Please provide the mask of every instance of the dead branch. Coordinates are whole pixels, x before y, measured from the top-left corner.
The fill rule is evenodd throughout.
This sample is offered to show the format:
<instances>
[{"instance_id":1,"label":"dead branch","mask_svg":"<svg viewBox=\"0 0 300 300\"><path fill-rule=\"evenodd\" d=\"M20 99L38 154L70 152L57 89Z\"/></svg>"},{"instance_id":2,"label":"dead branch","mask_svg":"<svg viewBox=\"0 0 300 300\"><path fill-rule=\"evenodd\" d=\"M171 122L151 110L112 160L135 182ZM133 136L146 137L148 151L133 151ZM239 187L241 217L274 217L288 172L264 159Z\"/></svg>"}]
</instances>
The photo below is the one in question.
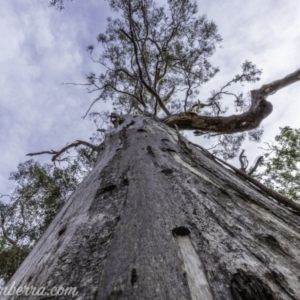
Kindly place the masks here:
<instances>
[{"instance_id":1,"label":"dead branch","mask_svg":"<svg viewBox=\"0 0 300 300\"><path fill-rule=\"evenodd\" d=\"M246 172L246 170L248 166L248 162L247 158L244 154L244 151L246 150L243 149L240 154L239 156L239 160L241 165L240 170L244 172Z\"/></svg>"},{"instance_id":2,"label":"dead branch","mask_svg":"<svg viewBox=\"0 0 300 300\"><path fill-rule=\"evenodd\" d=\"M249 176L251 176L256 170L259 165L263 159L263 156L259 156L256 160L255 164L250 170L248 173Z\"/></svg>"},{"instance_id":3,"label":"dead branch","mask_svg":"<svg viewBox=\"0 0 300 300\"><path fill-rule=\"evenodd\" d=\"M244 155L244 151L246 151L243 149L240 154L239 156L239 160L241 165L240 170L246 173L250 176L254 173L261 162L263 158L263 156L259 156L256 160L254 166L250 168L249 172L247 172L248 165L248 161L246 155Z\"/></svg>"},{"instance_id":4,"label":"dead branch","mask_svg":"<svg viewBox=\"0 0 300 300\"><path fill-rule=\"evenodd\" d=\"M71 148L77 147L81 145L83 145L92 148L93 150L98 147L94 145L85 141L78 140L70 144L58 151L50 150L52 151L45 151L32 153L28 153L27 156L34 156L38 155L47 154L53 155L52 159L52 162L56 161L58 158L58 157Z\"/></svg>"}]
</instances>

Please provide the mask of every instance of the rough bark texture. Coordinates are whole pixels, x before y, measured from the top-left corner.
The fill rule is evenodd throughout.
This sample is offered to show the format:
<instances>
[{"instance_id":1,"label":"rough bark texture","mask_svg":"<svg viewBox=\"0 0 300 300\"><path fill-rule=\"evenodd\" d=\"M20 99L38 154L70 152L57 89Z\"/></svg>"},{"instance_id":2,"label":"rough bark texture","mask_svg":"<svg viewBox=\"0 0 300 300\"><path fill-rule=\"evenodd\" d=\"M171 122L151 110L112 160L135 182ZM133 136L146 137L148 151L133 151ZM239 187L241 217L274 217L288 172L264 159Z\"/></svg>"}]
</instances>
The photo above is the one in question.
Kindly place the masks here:
<instances>
[{"instance_id":1,"label":"rough bark texture","mask_svg":"<svg viewBox=\"0 0 300 300\"><path fill-rule=\"evenodd\" d=\"M54 286L77 287L79 293L75 299L164 299L177 300L187 299L198 300L221 299L228 300L253 299L300 299L300 217L274 200L267 197L252 185L208 157L195 146L179 140L174 130L150 118L142 117L129 117L104 141L98 161L94 169L78 188L58 214L41 239L11 280L17 286L32 285L38 287L47 285ZM11 296L3 299L36 299L35 297ZM42 299L70 299L70 297L60 297Z\"/></svg>"}]
</instances>

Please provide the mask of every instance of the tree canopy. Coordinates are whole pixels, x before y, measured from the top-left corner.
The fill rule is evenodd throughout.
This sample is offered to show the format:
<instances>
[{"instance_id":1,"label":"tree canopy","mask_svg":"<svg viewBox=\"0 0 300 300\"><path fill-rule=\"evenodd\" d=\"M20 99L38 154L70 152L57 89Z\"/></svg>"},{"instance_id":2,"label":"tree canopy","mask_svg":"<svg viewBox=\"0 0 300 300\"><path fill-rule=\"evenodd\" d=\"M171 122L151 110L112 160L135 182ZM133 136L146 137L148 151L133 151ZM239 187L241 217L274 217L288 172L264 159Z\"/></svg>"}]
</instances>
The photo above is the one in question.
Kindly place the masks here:
<instances>
[{"instance_id":1,"label":"tree canopy","mask_svg":"<svg viewBox=\"0 0 300 300\"><path fill-rule=\"evenodd\" d=\"M216 44L222 40L217 31L217 26L212 22L207 20L206 16L198 16L196 3L189 1L168 1L168 9L162 6L157 6L155 2L151 0L145 1L111 1L112 9L122 14L122 18L114 19L108 18L108 25L105 33L98 36L98 40L104 49L98 61L106 70L98 76L91 74L87 77L91 86L100 91L99 99L115 99L114 104L120 112L134 113L146 111L156 116L161 109L167 116L176 111L192 109L192 99L196 99L198 93L197 88L214 76L218 72L218 68L212 66L208 59L215 52ZM93 50L92 45L88 49Z\"/></svg>"},{"instance_id":2,"label":"tree canopy","mask_svg":"<svg viewBox=\"0 0 300 300\"><path fill-rule=\"evenodd\" d=\"M259 81L262 71L251 62L246 60L241 66L242 71L222 86L211 91L211 96L206 99L200 99L199 94L204 85L218 73L219 68L211 64L210 60L221 40L216 24L205 16L199 14L196 1L190 0L168 0L166 5L159 5L153 0L136 0L132 1L118 0L108 1L111 8L120 17L107 19L108 23L106 31L99 34L97 39L100 44L102 51L99 57L93 57L94 44L87 47L93 61L100 64L100 74L91 73L86 76L89 92L97 94L87 113L97 101L112 101L114 112L121 114L143 114L157 116L168 126L175 128L175 124L181 130L193 130L195 134L207 137L217 137L219 141L217 150L226 159L235 157L248 131L249 140L259 141L263 131L259 126L263 119L267 117L272 111L272 104L266 99L269 95L286 86L299 80L300 70L272 83L264 85L260 88L252 91L248 94L234 92L232 86L238 83L242 84ZM224 97L232 99L231 105L224 101ZM240 114L232 114L233 111Z\"/></svg>"},{"instance_id":3,"label":"tree canopy","mask_svg":"<svg viewBox=\"0 0 300 300\"><path fill-rule=\"evenodd\" d=\"M211 64L209 59L215 51L217 46L222 41L214 21L209 21L205 15L199 15L196 2L188 0L178 1L168 1L168 6L158 6L154 0L119 1L109 1L111 8L122 16L116 19L108 18L108 24L105 33L98 34L98 41L101 45L103 50L99 58L94 60L102 66L104 71L98 75L91 73L86 77L93 93L98 91L99 95L94 101L113 99L114 109L120 113L145 113L157 115L163 110L165 116L172 117L173 122L177 114L194 115L204 109L204 116L218 116L226 113L227 109L221 105L222 96L230 93L225 89L232 84L239 82L254 82L258 80L261 73L251 62L246 61L242 66L242 73L236 76L219 90L213 91L211 97L204 102L199 102L199 91L203 84L215 76L219 69ZM247 99L242 95L231 94L234 97L236 109L245 110ZM86 48L92 53L94 45ZM185 126L177 119L179 128ZM196 126L181 129L197 129ZM214 131L207 128L208 131ZM171 120L166 123L170 124Z\"/></svg>"},{"instance_id":4,"label":"tree canopy","mask_svg":"<svg viewBox=\"0 0 300 300\"><path fill-rule=\"evenodd\" d=\"M176 124L179 129L196 130L198 134L230 134L247 131L257 128L263 119L267 117L272 111L272 104L266 100L268 96L285 87L299 80L300 69L281 79L265 85L259 89L251 91L249 95L237 94L228 89L232 84L258 81L262 71L252 63L246 60L242 65L242 72L236 75L220 88L213 91L208 99L199 101L199 89L219 71L218 67L213 67L209 60L222 40L213 21L209 21L205 15L199 15L196 1L190 0L168 0L166 5L159 6L154 0L107 0L111 8L120 16L114 19L108 18L108 24L105 33L100 33L97 38L103 50L99 58L91 58L100 64L103 72L99 74L91 73L87 75L87 85L91 87L90 92L99 93L91 106L99 100L113 100L114 110L120 113L135 113L157 115L161 112L160 117L163 122L172 127ZM242 114L237 115L230 115L226 114L228 110L221 101L224 96L232 96L234 109ZM63 0L54 0L49 3L59 9L63 9ZM91 45L86 48L92 54L95 46Z\"/></svg>"}]
</instances>

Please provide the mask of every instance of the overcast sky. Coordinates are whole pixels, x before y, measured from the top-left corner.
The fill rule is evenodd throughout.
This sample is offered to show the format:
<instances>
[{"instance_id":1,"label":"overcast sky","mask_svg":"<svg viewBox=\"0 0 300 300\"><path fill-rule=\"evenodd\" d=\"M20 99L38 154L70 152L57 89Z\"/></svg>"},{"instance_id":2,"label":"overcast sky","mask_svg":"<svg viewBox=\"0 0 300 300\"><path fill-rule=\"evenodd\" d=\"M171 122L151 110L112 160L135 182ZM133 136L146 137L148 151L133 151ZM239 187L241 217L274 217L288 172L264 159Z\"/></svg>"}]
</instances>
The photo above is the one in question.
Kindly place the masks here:
<instances>
[{"instance_id":1,"label":"overcast sky","mask_svg":"<svg viewBox=\"0 0 300 300\"><path fill-rule=\"evenodd\" d=\"M48 7L48 0L16 0L12 1L0 0L0 32L1 36L0 59L0 143L1 150L0 161L0 193L8 193L11 182L7 181L10 172L16 169L18 163L27 160L26 153L52 149L57 150L63 147L66 143L79 139L87 139L95 129L93 122L82 118L93 99L94 95L87 94L85 88L72 86L60 85L65 82L84 82L84 75L91 71L97 71L98 66L92 63L87 54L85 47L96 42L96 36L105 30L107 17L112 14L104 0L74 0L66 5L66 9L60 12ZM198 0L200 12L216 22L223 39L222 46L213 57L213 63L221 68L220 74L201 90L201 98L209 95L210 90L220 87L240 71L240 66L247 58L263 70L263 74L260 82L243 87L248 91L280 78L300 68L299 50L300 46L300 1L292 0L253 0L249 1L233 0ZM272 140L279 131L279 127L287 126L300 128L300 81L268 98L274 106L273 113L262 124L265 130L264 141ZM263 144L245 144L250 161L262 152L257 148ZM43 162L49 161L50 157L46 155L38 158ZM102 104L94 107L97 111L108 107ZM237 85L237 91L241 91L241 87Z\"/></svg>"}]
</instances>

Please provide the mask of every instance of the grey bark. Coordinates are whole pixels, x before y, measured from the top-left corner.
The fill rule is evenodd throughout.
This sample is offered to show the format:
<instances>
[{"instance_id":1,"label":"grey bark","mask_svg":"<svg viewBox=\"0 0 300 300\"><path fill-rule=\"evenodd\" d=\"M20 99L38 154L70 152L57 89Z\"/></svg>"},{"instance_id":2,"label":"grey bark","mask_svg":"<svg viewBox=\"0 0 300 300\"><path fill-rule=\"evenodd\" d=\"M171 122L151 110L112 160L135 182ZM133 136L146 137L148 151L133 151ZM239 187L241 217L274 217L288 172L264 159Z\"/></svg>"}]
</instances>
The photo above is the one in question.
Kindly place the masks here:
<instances>
[{"instance_id":1,"label":"grey bark","mask_svg":"<svg viewBox=\"0 0 300 300\"><path fill-rule=\"evenodd\" d=\"M150 118L128 116L123 123L106 137L95 168L72 195L7 286L14 282L16 287L25 286L52 286L77 287L79 293L74 299L150 299L178 300L187 299L197 300L222 299L226 300L253 299L300 299L300 216L294 211L273 199L247 181L210 158L198 148L184 139L178 139L175 130ZM9 296L0 299L38 299L32 296ZM42 299L72 299L68 296L39 298Z\"/></svg>"}]
</instances>

